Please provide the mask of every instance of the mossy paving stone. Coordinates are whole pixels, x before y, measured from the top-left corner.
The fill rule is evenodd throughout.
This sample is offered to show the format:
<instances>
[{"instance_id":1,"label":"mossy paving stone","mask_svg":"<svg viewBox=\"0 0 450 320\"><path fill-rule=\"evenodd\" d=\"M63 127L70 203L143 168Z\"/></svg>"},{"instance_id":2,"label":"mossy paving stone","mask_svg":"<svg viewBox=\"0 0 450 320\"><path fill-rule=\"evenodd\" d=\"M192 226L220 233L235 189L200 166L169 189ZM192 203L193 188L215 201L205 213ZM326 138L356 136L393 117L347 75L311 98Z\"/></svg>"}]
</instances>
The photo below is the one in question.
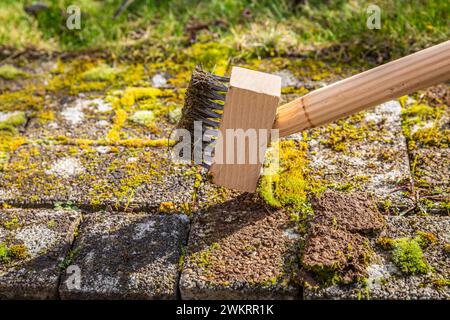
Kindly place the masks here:
<instances>
[{"instance_id":1,"label":"mossy paving stone","mask_svg":"<svg viewBox=\"0 0 450 320\"><path fill-rule=\"evenodd\" d=\"M184 215L114 214L110 212L100 212L86 216L80 228L80 234L74 244L71 265L79 266L81 273L81 282L79 288L71 286L72 282L69 274L63 276L59 290L61 299L175 299L179 274L179 260L182 253L182 248L186 243L189 224L189 219Z\"/></svg>"},{"instance_id":2,"label":"mossy paving stone","mask_svg":"<svg viewBox=\"0 0 450 320\"><path fill-rule=\"evenodd\" d=\"M339 190L365 191L373 194L379 206L388 207L396 211L400 208L409 208L413 203L413 199L410 193L411 180L407 150L404 137L402 133L400 119L401 107L398 102L392 101L375 108L338 121L326 126L308 131L309 159L309 164L313 172L314 177L325 180Z\"/></svg>"},{"instance_id":3,"label":"mossy paving stone","mask_svg":"<svg viewBox=\"0 0 450 320\"><path fill-rule=\"evenodd\" d=\"M190 167L186 165L172 163L168 157L165 148L133 148L98 146L31 145L27 145L18 149L5 170L0 175L0 201L25 206L53 206L55 202L72 202L75 206L92 208L96 209L109 206L115 209L125 209L144 208L152 212L158 211L162 202L170 202L173 212L185 207L191 203L195 176Z\"/></svg>"},{"instance_id":4,"label":"mossy paving stone","mask_svg":"<svg viewBox=\"0 0 450 320\"><path fill-rule=\"evenodd\" d=\"M403 130L408 141L411 169L415 187L415 195L422 212L442 214L449 214L450 210L450 95L450 86L446 84L441 84L429 88L424 91L420 91L412 96L400 98L403 108Z\"/></svg>"},{"instance_id":5,"label":"mossy paving stone","mask_svg":"<svg viewBox=\"0 0 450 320\"><path fill-rule=\"evenodd\" d=\"M81 219L81 214L75 210L65 211L34 209L2 209L0 213L0 242L10 248L16 245L24 245L24 256L20 258L15 256L9 258L9 262L0 262L0 297L8 299L53 299L57 298L60 270L59 265L63 260L70 247L74 237L74 233Z\"/></svg>"},{"instance_id":6,"label":"mossy paving stone","mask_svg":"<svg viewBox=\"0 0 450 320\"><path fill-rule=\"evenodd\" d=\"M181 298L188 299L295 299L300 296L300 288L292 283L298 269L298 235L290 222L290 213L268 209L254 194L242 194L214 204L210 202L199 211L194 213L180 284Z\"/></svg>"},{"instance_id":7,"label":"mossy paving stone","mask_svg":"<svg viewBox=\"0 0 450 320\"><path fill-rule=\"evenodd\" d=\"M55 61L46 57L42 57L40 58L31 60L23 59L18 59L2 65L0 72L0 91L5 92L12 92L34 87L42 87L50 77L50 71L56 67Z\"/></svg>"},{"instance_id":8,"label":"mossy paving stone","mask_svg":"<svg viewBox=\"0 0 450 320\"><path fill-rule=\"evenodd\" d=\"M422 210L429 213L446 214L450 214L450 148L421 148L411 152L414 163L414 170L413 174L415 182L415 186Z\"/></svg>"},{"instance_id":9,"label":"mossy paving stone","mask_svg":"<svg viewBox=\"0 0 450 320\"><path fill-rule=\"evenodd\" d=\"M429 233L436 237L436 241L422 248L426 262L433 269L426 274L412 275L406 275L401 272L392 260L392 253L388 250L384 250L376 242L376 237L371 238L371 246L375 252L367 269L368 276L364 283L360 283L348 285L335 285L324 288L316 289L304 287L304 299L435 299L450 299L450 289L448 285L439 285L439 280L448 281L450 277L450 257L447 246L450 241L450 218L442 216L387 216L386 220L387 224L385 229L378 236L396 239L405 237L414 238L419 231Z\"/></svg>"},{"instance_id":10,"label":"mossy paving stone","mask_svg":"<svg viewBox=\"0 0 450 320\"><path fill-rule=\"evenodd\" d=\"M96 95L87 96L82 93L75 97L69 96L58 97L52 96L46 97L44 107L29 122L25 136L31 139L53 139L62 137L76 139L105 139L113 124L112 119L114 114L111 104L103 100L102 96Z\"/></svg>"}]
</instances>

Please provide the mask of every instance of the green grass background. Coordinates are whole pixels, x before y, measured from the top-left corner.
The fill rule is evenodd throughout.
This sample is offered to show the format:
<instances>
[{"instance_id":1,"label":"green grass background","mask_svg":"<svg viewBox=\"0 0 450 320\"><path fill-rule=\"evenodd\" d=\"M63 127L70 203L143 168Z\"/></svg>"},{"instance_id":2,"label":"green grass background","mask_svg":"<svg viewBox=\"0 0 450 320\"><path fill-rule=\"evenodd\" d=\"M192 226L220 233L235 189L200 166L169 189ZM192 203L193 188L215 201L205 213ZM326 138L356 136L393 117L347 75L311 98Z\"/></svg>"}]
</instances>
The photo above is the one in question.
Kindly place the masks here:
<instances>
[{"instance_id":1,"label":"green grass background","mask_svg":"<svg viewBox=\"0 0 450 320\"><path fill-rule=\"evenodd\" d=\"M49 10L41 12L35 16L26 13L22 7L36 2L24 0L2 0L0 4L0 46L14 49L33 48L62 51L105 49L124 53L131 47L146 48L159 47L164 55L192 44L191 37L185 26L204 23L210 25L209 29L200 31L195 41L202 42L214 41L222 43L234 49L261 56L296 54L314 46L322 47L345 46L356 44L377 50L388 47L394 56L407 53L430 44L450 39L450 4L449 0L369 1L325 1L221 0L203 1L181 0L164 1L150 0L135 0L118 19L113 19L114 13L119 7L123 0L64 0L42 1L50 6ZM73 3L81 8L81 30L68 30L65 25L67 7ZM367 7L370 3L381 7L381 30L370 30L366 27ZM244 9L249 14L243 15Z\"/></svg>"}]
</instances>

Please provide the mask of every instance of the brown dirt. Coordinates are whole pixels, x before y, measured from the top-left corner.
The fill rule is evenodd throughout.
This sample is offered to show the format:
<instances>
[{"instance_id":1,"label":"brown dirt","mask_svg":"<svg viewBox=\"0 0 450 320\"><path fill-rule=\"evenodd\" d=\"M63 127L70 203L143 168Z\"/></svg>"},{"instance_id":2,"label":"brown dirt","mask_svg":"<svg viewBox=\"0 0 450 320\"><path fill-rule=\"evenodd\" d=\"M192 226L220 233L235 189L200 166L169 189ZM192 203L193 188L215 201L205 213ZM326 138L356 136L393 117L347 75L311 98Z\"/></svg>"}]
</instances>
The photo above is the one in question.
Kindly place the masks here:
<instances>
[{"instance_id":1,"label":"brown dirt","mask_svg":"<svg viewBox=\"0 0 450 320\"><path fill-rule=\"evenodd\" d=\"M314 199L312 204L315 214L314 222L321 225L334 227L338 226L340 228L351 232L366 233L370 233L381 230L385 224L383 216L378 210L374 202L371 201L365 193L341 193L328 191L319 197Z\"/></svg>"},{"instance_id":2,"label":"brown dirt","mask_svg":"<svg viewBox=\"0 0 450 320\"><path fill-rule=\"evenodd\" d=\"M315 213L315 217L311 225L302 256L302 264L305 270L304 280L311 285L316 285L311 279L316 279L320 282L339 282L348 283L366 276L366 268L370 259L371 251L366 234L381 230L385 224L384 219L368 196L362 193L347 193L328 191L312 201L312 205Z\"/></svg>"},{"instance_id":3,"label":"brown dirt","mask_svg":"<svg viewBox=\"0 0 450 320\"><path fill-rule=\"evenodd\" d=\"M313 271L322 270L326 272L338 271L337 272L342 282L350 282L360 276L364 276L366 261L370 253L367 243L367 239L359 234L350 232L340 229L335 229L325 226L318 225L313 227L306 244L303 257L303 266L308 269Z\"/></svg>"}]
</instances>

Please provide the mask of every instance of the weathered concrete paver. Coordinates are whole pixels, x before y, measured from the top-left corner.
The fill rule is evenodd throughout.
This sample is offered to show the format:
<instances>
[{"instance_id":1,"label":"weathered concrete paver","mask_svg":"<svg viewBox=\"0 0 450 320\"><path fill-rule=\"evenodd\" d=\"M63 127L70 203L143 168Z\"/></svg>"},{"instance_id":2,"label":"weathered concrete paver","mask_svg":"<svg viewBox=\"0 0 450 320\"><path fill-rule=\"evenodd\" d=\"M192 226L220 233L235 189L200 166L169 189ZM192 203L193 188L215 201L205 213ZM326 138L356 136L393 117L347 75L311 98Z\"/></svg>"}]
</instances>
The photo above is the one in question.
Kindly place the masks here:
<instances>
[{"instance_id":1,"label":"weathered concrete paver","mask_svg":"<svg viewBox=\"0 0 450 320\"><path fill-rule=\"evenodd\" d=\"M29 209L2 209L0 213L0 245L3 249L0 253L0 298L13 299L56 299L58 295L59 276L61 271L59 265L64 260L73 240L75 231L81 219L81 214L76 211Z\"/></svg>"},{"instance_id":2,"label":"weathered concrete paver","mask_svg":"<svg viewBox=\"0 0 450 320\"><path fill-rule=\"evenodd\" d=\"M75 139L105 139L109 130L111 129L113 123L112 119L114 115L111 104L105 101L99 96L88 97L83 94L74 97L66 96L62 98L52 97L47 97L44 108L30 121L27 128L26 137L32 139L52 139L64 137Z\"/></svg>"},{"instance_id":3,"label":"weathered concrete paver","mask_svg":"<svg viewBox=\"0 0 450 320\"><path fill-rule=\"evenodd\" d=\"M290 223L290 218L288 212L276 211L267 208L255 195L243 194L213 204L209 203L199 212L194 213L183 270L180 282L180 290L182 299L295 299L299 297L300 292L298 287L294 285L292 281L298 270L298 235L295 228Z\"/></svg>"},{"instance_id":4,"label":"weathered concrete paver","mask_svg":"<svg viewBox=\"0 0 450 320\"><path fill-rule=\"evenodd\" d=\"M420 92L412 97L405 97L400 100L403 106L403 130L408 141L411 170L414 181L416 198L421 212L427 213L450 214L450 111L450 87L446 84L441 84Z\"/></svg>"},{"instance_id":5,"label":"weathered concrete paver","mask_svg":"<svg viewBox=\"0 0 450 320\"><path fill-rule=\"evenodd\" d=\"M71 265L79 267L81 278L80 287L74 287L70 273L63 276L59 290L62 299L175 299L179 274L179 261L182 254L182 249L186 242L189 225L189 219L184 215L115 214L110 212L87 214L80 229L80 234L74 244Z\"/></svg>"},{"instance_id":6,"label":"weathered concrete paver","mask_svg":"<svg viewBox=\"0 0 450 320\"><path fill-rule=\"evenodd\" d=\"M315 177L327 181L339 190L361 190L373 194L380 207L387 209L409 208L413 203L413 198L410 193L411 179L406 145L401 126L401 105L397 102L391 101L372 109L333 123L327 126L309 130L309 149L310 165Z\"/></svg>"},{"instance_id":7,"label":"weathered concrete paver","mask_svg":"<svg viewBox=\"0 0 450 320\"><path fill-rule=\"evenodd\" d=\"M4 172L0 172L0 201L29 206L40 205L52 205L56 202L71 202L76 205L96 208L107 207L132 209L136 207L145 208L152 212L159 211L161 204L166 203L166 211L176 211L185 210L192 200L192 196L195 174L188 165L176 164L171 162L165 148L133 148L101 146L27 145L18 149Z\"/></svg>"},{"instance_id":8,"label":"weathered concrete paver","mask_svg":"<svg viewBox=\"0 0 450 320\"><path fill-rule=\"evenodd\" d=\"M407 237L412 238L416 237L418 232L425 232L436 237L436 241L422 248L426 262L432 268L425 274L407 275L403 273L393 261L391 252L384 250L376 243L376 239L372 239L370 245L376 251L367 270L368 276L364 283L349 285L336 285L315 290L310 288L304 288L304 299L311 299L439 299L450 299L450 289L448 283L450 275L450 256L448 252L448 245L450 241L450 218L442 216L424 216L395 217L387 217L387 228L380 233L380 237L386 237L395 239Z\"/></svg>"}]
</instances>

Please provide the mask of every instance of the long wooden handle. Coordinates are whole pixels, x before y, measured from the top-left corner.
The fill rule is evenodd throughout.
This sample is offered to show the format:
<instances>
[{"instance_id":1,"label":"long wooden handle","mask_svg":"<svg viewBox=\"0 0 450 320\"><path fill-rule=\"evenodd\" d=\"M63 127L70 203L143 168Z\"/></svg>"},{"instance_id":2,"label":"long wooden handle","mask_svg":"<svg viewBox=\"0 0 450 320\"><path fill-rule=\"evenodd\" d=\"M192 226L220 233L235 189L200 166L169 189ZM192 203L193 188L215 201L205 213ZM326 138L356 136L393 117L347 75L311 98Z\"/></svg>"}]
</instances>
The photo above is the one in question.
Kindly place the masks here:
<instances>
[{"instance_id":1,"label":"long wooden handle","mask_svg":"<svg viewBox=\"0 0 450 320\"><path fill-rule=\"evenodd\" d=\"M349 115L378 104L450 79L450 40L445 42L353 76L309 93L278 108L274 128L279 130L280 137L289 135L305 129L315 127Z\"/></svg>"}]
</instances>

